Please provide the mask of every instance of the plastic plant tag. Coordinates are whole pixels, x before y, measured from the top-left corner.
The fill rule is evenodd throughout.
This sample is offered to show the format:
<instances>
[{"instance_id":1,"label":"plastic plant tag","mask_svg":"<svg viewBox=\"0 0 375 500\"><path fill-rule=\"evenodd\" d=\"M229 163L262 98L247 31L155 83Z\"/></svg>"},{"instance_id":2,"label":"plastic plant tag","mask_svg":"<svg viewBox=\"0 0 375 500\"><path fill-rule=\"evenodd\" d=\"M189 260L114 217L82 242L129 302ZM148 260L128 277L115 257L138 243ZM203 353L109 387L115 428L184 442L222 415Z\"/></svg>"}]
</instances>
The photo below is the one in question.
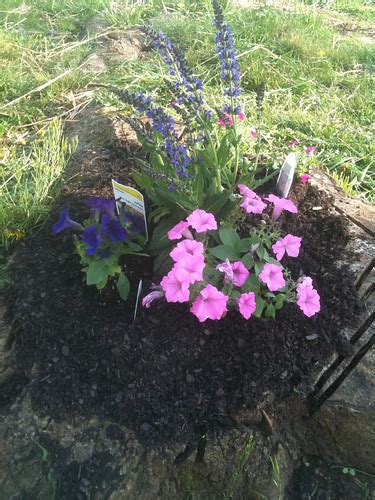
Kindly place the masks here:
<instances>
[{"instance_id":1,"label":"plastic plant tag","mask_svg":"<svg viewBox=\"0 0 375 500\"><path fill-rule=\"evenodd\" d=\"M139 281L139 282L137 294L135 306L134 313L133 321L135 321L137 314L138 307L140 295L142 291L142 280Z\"/></svg>"},{"instance_id":2,"label":"plastic plant tag","mask_svg":"<svg viewBox=\"0 0 375 500\"><path fill-rule=\"evenodd\" d=\"M118 213L120 212L121 205L125 207L125 212L129 213L134 217L140 218L144 223L139 225L144 227L144 233L146 237L146 242L148 239L148 232L144 199L143 195L137 190L132 187L123 185L112 179L112 183L115 200Z\"/></svg>"},{"instance_id":3,"label":"plastic plant tag","mask_svg":"<svg viewBox=\"0 0 375 500\"><path fill-rule=\"evenodd\" d=\"M295 153L289 153L284 162L281 168L276 185L276 189L278 193L282 198L286 198L288 195L292 184L295 171L297 163L297 158Z\"/></svg>"}]
</instances>

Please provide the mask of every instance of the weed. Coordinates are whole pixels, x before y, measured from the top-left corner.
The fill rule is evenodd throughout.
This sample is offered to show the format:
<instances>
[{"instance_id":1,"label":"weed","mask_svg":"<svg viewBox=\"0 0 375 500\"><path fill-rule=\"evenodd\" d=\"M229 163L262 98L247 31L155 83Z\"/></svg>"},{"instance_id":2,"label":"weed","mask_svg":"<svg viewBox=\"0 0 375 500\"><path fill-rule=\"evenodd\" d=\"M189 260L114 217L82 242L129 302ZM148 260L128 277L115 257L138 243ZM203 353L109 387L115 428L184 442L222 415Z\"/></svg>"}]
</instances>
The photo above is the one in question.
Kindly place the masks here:
<instances>
[{"instance_id":1,"label":"weed","mask_svg":"<svg viewBox=\"0 0 375 500\"><path fill-rule=\"evenodd\" d=\"M57 489L57 483L54 477L53 472L51 468L51 463L48 450L41 445L36 439L32 439L32 440L38 447L41 450L42 454L42 460L46 465L48 468L48 472L47 479L52 489L52 494L50 500L54 500L56 499Z\"/></svg>"},{"instance_id":2,"label":"weed","mask_svg":"<svg viewBox=\"0 0 375 500\"><path fill-rule=\"evenodd\" d=\"M236 490L248 463L251 454L254 448L254 444L253 437L251 436L244 449L239 460L239 463L236 470L233 475L229 483L228 489L224 496L224 500L228 500L232 498L235 498L235 494Z\"/></svg>"},{"instance_id":3,"label":"weed","mask_svg":"<svg viewBox=\"0 0 375 500\"><path fill-rule=\"evenodd\" d=\"M276 487L277 487L278 495L278 500L282 500L283 498L282 480L281 479L280 467L277 459L276 456L274 458L270 457L270 459L272 470L272 480Z\"/></svg>"}]
</instances>

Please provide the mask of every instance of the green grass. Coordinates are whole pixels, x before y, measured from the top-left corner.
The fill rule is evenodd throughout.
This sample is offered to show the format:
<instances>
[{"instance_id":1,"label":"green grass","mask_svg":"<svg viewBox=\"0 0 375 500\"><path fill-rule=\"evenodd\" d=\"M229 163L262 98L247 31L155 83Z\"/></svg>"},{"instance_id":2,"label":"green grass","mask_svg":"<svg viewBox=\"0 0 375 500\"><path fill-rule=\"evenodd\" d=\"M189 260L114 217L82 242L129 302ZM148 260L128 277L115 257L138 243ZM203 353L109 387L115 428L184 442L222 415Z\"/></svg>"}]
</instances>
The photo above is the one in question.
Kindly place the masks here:
<instances>
[{"instance_id":1,"label":"green grass","mask_svg":"<svg viewBox=\"0 0 375 500\"><path fill-rule=\"evenodd\" d=\"M286 145L293 136L305 143L318 145L317 163L332 174L348 193L363 195L372 201L375 197L375 177L373 129L375 104L374 81L375 46L363 39L363 31L345 36L329 22L337 16L362 29L370 28L375 18L375 7L373 3L357 0L313 0L295 1L293 10L282 10L275 7L241 8L227 0L226 17L234 31L242 75L243 98L250 123L255 115L255 91L261 82L265 82L267 90L264 106L264 130L267 150L279 160L287 151ZM206 83L206 93L213 104L219 102L221 97L219 67L213 42L212 12L209 0L186 0L181 2L165 0L123 0L116 3L104 0L2 0L0 10L0 170L2 179L21 171L23 176L32 179L32 151L49 148L48 143L37 134L55 116L66 117L74 105L74 96L86 89L88 83L95 81L148 91L163 103L169 100L161 75L165 70L156 54L149 52L139 61L127 62L101 74L94 74L83 69L85 60L95 47L95 40L88 40L84 24L99 12L111 26L124 28L153 20L155 27L163 30L175 39L184 50L190 63ZM1 208L0 230L13 229L29 230L41 221L51 201L58 193L59 181L54 184L47 179L44 201L38 202L37 183L30 181L23 183L22 208L8 200L21 194L17 185L16 196L1 186L0 199L8 201ZM56 82L39 92L34 92L10 106L6 104L62 74ZM99 103L115 103L104 91L98 91L95 98ZM6 238L3 233L0 245L0 252L4 252ZM27 157L27 170L20 167ZM43 172L38 181L44 183ZM161 11L168 8L168 15Z\"/></svg>"},{"instance_id":2,"label":"green grass","mask_svg":"<svg viewBox=\"0 0 375 500\"><path fill-rule=\"evenodd\" d=\"M25 232L38 226L48 212L50 206L58 194L62 184L62 178L67 161L74 148L74 144L69 144L62 134L61 120L54 120L44 129L40 133L26 148L19 150L15 147L9 151L9 156L5 164L0 165L0 249L2 249L3 257L12 242L21 238Z\"/></svg>"}]
</instances>

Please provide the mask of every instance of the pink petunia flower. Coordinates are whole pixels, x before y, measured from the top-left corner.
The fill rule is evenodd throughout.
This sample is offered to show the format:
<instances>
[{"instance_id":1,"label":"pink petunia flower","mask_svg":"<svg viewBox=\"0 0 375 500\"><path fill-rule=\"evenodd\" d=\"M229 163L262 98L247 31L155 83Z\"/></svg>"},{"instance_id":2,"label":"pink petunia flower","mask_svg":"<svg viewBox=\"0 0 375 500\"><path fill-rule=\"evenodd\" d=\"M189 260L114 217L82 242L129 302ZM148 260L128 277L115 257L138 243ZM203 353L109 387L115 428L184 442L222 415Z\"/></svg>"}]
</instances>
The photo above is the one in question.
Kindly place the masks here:
<instances>
[{"instance_id":1,"label":"pink petunia flower","mask_svg":"<svg viewBox=\"0 0 375 500\"><path fill-rule=\"evenodd\" d=\"M142 299L142 306L148 308L150 308L151 303L155 300L163 297L164 296L164 292L160 290L156 291L153 291L151 292Z\"/></svg>"},{"instance_id":2,"label":"pink petunia flower","mask_svg":"<svg viewBox=\"0 0 375 500\"><path fill-rule=\"evenodd\" d=\"M260 199L260 197L252 190L245 185L243 184L239 184L238 187L239 190L241 195L248 198L256 198Z\"/></svg>"},{"instance_id":3,"label":"pink petunia flower","mask_svg":"<svg viewBox=\"0 0 375 500\"><path fill-rule=\"evenodd\" d=\"M239 287L243 286L247 279L249 275L249 271L248 270L241 261L237 261L232 264L233 276L233 283L234 285Z\"/></svg>"},{"instance_id":4,"label":"pink petunia flower","mask_svg":"<svg viewBox=\"0 0 375 500\"><path fill-rule=\"evenodd\" d=\"M311 177L311 175L307 173L305 173L300 176L300 183L302 184L306 184L310 181Z\"/></svg>"},{"instance_id":5,"label":"pink petunia flower","mask_svg":"<svg viewBox=\"0 0 375 500\"><path fill-rule=\"evenodd\" d=\"M189 229L189 223L185 221L181 221L175 225L172 229L168 231L167 235L170 240L177 240L182 238L182 237L190 239L193 239L193 235L191 233Z\"/></svg>"},{"instance_id":6,"label":"pink petunia flower","mask_svg":"<svg viewBox=\"0 0 375 500\"><path fill-rule=\"evenodd\" d=\"M225 121L219 118L217 121L219 125L223 128L226 128L226 123L224 122Z\"/></svg>"},{"instance_id":7,"label":"pink petunia flower","mask_svg":"<svg viewBox=\"0 0 375 500\"><path fill-rule=\"evenodd\" d=\"M240 206L244 209L246 213L251 214L249 213L259 214L263 213L264 209L266 208L266 204L257 196L256 198L250 198L245 196Z\"/></svg>"},{"instance_id":8,"label":"pink petunia flower","mask_svg":"<svg viewBox=\"0 0 375 500\"><path fill-rule=\"evenodd\" d=\"M224 114L226 115L224 115L227 122L228 122L229 126L233 126L233 120L231 116L227 113Z\"/></svg>"},{"instance_id":9,"label":"pink petunia flower","mask_svg":"<svg viewBox=\"0 0 375 500\"><path fill-rule=\"evenodd\" d=\"M278 241L273 245L272 244L272 249L275 254L278 261L280 261L286 252L290 257L297 257L299 254L302 238L298 237L288 234L282 239Z\"/></svg>"},{"instance_id":10,"label":"pink petunia flower","mask_svg":"<svg viewBox=\"0 0 375 500\"><path fill-rule=\"evenodd\" d=\"M305 148L305 154L308 156L313 156L315 154L316 150L316 146L309 146Z\"/></svg>"},{"instance_id":11,"label":"pink petunia flower","mask_svg":"<svg viewBox=\"0 0 375 500\"><path fill-rule=\"evenodd\" d=\"M207 212L201 209L196 209L186 218L190 226L195 229L199 233L203 233L209 230L217 230L217 223L215 219L213 214Z\"/></svg>"},{"instance_id":12,"label":"pink petunia flower","mask_svg":"<svg viewBox=\"0 0 375 500\"><path fill-rule=\"evenodd\" d=\"M238 115L239 120L242 121L245 119L245 116L244 112L240 112Z\"/></svg>"},{"instance_id":13,"label":"pink petunia flower","mask_svg":"<svg viewBox=\"0 0 375 500\"><path fill-rule=\"evenodd\" d=\"M256 139L257 137L257 132L255 127L254 126L250 127L250 128L249 132L252 138Z\"/></svg>"},{"instance_id":14,"label":"pink petunia flower","mask_svg":"<svg viewBox=\"0 0 375 500\"><path fill-rule=\"evenodd\" d=\"M189 286L190 284L189 273L184 269L173 268L168 274L169 275L163 277L160 284L165 293L166 299L169 302L187 302L189 299Z\"/></svg>"},{"instance_id":15,"label":"pink petunia flower","mask_svg":"<svg viewBox=\"0 0 375 500\"><path fill-rule=\"evenodd\" d=\"M300 290L297 296L297 304L306 316L310 317L314 315L320 311L320 297L317 291L312 288L308 286Z\"/></svg>"},{"instance_id":16,"label":"pink petunia flower","mask_svg":"<svg viewBox=\"0 0 375 500\"><path fill-rule=\"evenodd\" d=\"M187 254L192 256L199 255L203 255L204 251L204 247L202 242L198 242L194 240L187 239L178 243L176 247L170 252L170 257L176 262L182 257Z\"/></svg>"},{"instance_id":17,"label":"pink petunia flower","mask_svg":"<svg viewBox=\"0 0 375 500\"><path fill-rule=\"evenodd\" d=\"M296 139L291 140L288 144L288 147L293 147L299 144L299 141Z\"/></svg>"},{"instance_id":18,"label":"pink petunia flower","mask_svg":"<svg viewBox=\"0 0 375 500\"><path fill-rule=\"evenodd\" d=\"M255 311L256 309L256 305L255 296L254 292L249 292L241 295L240 299L238 300L238 304L239 310L243 317L247 320L248 320Z\"/></svg>"},{"instance_id":19,"label":"pink petunia flower","mask_svg":"<svg viewBox=\"0 0 375 500\"><path fill-rule=\"evenodd\" d=\"M278 290L284 287L286 283L283 275L282 270L278 265L274 264L266 263L264 266L262 271L259 275L260 280L267 285L268 289L273 292Z\"/></svg>"},{"instance_id":20,"label":"pink petunia flower","mask_svg":"<svg viewBox=\"0 0 375 500\"><path fill-rule=\"evenodd\" d=\"M291 213L297 213L297 208L294 203L290 200L283 198L279 198L279 197L272 194L271 194L266 198L265 199L270 202L274 204L274 208L272 216L272 220L275 221L278 219L281 214L283 210L289 211Z\"/></svg>"},{"instance_id":21,"label":"pink petunia flower","mask_svg":"<svg viewBox=\"0 0 375 500\"><path fill-rule=\"evenodd\" d=\"M232 283L233 281L233 270L232 265L227 257L224 262L216 266L216 270L225 274L225 276L224 281L227 282Z\"/></svg>"},{"instance_id":22,"label":"pink petunia flower","mask_svg":"<svg viewBox=\"0 0 375 500\"><path fill-rule=\"evenodd\" d=\"M192 255L187 253L184 255L180 256L173 269L182 269L188 272L188 278L190 285L198 281L203 281L203 271L205 266L204 259L203 255Z\"/></svg>"},{"instance_id":23,"label":"pink petunia flower","mask_svg":"<svg viewBox=\"0 0 375 500\"><path fill-rule=\"evenodd\" d=\"M203 288L194 301L191 307L190 311L197 317L200 322L204 322L206 319L219 320L227 310L228 297L212 285L208 284L205 288Z\"/></svg>"}]
</instances>

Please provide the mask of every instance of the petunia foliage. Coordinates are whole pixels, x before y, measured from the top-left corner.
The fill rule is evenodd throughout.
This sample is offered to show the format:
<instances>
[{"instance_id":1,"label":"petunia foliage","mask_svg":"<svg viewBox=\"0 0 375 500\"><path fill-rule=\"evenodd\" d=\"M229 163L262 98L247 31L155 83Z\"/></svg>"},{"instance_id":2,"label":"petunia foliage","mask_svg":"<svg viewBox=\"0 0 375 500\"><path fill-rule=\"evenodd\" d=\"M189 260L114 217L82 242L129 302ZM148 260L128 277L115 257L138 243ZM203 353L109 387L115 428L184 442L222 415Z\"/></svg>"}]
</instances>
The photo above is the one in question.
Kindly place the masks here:
<instances>
[{"instance_id":1,"label":"petunia foliage","mask_svg":"<svg viewBox=\"0 0 375 500\"><path fill-rule=\"evenodd\" d=\"M85 201L90 210L90 216L81 224L76 222L69 217L69 209L63 209L58 220L53 226L53 233L57 234L69 228L78 232L75 238L76 251L80 257L82 269L86 276L86 284L90 286L94 285L98 290L102 290L109 284L115 284L121 299L126 300L130 291L130 284L122 263L122 257L126 255L145 255L141 253L146 240L140 229L140 225L135 215L123 206L117 216L115 200L100 198L92 198Z\"/></svg>"}]
</instances>

